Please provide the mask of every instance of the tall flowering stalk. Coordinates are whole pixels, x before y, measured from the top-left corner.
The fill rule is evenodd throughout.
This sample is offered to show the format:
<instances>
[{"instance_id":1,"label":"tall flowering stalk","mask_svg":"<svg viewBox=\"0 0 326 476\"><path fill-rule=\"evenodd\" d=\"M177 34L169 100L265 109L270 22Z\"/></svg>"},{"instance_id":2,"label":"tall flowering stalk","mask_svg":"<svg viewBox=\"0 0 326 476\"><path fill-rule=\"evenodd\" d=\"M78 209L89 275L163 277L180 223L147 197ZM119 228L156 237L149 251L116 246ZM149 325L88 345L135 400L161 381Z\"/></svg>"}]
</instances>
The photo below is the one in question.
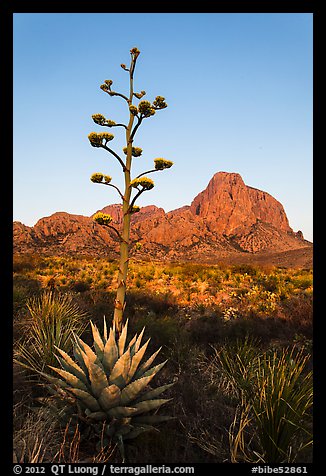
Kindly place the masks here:
<instances>
[{"instance_id":1,"label":"tall flowering stalk","mask_svg":"<svg viewBox=\"0 0 326 476\"><path fill-rule=\"evenodd\" d=\"M140 93L134 92L134 74L136 63L140 52L136 47L130 50L131 59L129 68L123 63L120 67L129 73L129 96L125 95L112 89L113 80L105 80L100 88L111 97L118 96L127 102L129 117L128 124L118 123L106 118L101 114L95 114L91 117L98 126L119 127L125 129L126 146L122 149L125 158L109 147L108 143L114 139L114 135L106 132L102 133L92 132L88 136L91 146L99 148L103 148L117 160L121 166L124 176L124 190L122 191L115 185L111 183L112 177L101 173L94 173L91 177L92 182L106 185L115 188L121 198L123 214L122 228L118 229L114 224L111 216L100 212L93 217L96 222L113 230L117 235L120 242L120 262L119 266L117 290L114 306L114 314L113 321L117 332L121 333L123 322L123 312L125 307L126 283L128 268L130 236L130 225L131 215L141 209L134 204L141 194L153 188L154 183L146 174L170 168L174 162L160 158L154 159L154 168L132 178L131 171L133 158L142 156L142 149L133 145L136 133L144 119L151 117L158 111L167 107L164 96L157 96L153 102L142 99L146 92L142 90ZM133 103L135 99L139 101L137 105Z\"/></svg>"}]
</instances>

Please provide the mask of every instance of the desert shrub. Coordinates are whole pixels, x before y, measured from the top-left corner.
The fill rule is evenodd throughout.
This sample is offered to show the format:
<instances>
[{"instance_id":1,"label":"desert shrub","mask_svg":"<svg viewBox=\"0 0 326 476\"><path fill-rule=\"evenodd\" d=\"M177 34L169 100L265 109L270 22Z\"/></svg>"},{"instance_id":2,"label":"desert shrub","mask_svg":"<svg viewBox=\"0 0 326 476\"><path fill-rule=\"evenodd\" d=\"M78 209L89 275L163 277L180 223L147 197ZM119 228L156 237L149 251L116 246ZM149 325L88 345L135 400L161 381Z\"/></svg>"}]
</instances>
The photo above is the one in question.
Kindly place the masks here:
<instances>
[{"instance_id":1,"label":"desert shrub","mask_svg":"<svg viewBox=\"0 0 326 476\"><path fill-rule=\"evenodd\" d=\"M90 288L90 283L87 281L78 281L74 283L71 288L72 288L73 291L76 292L82 293L88 291Z\"/></svg>"},{"instance_id":2,"label":"desert shrub","mask_svg":"<svg viewBox=\"0 0 326 476\"><path fill-rule=\"evenodd\" d=\"M17 317L18 313L24 310L26 301L30 297L39 293L41 286L39 282L35 279L20 275L15 274L13 281L13 311L14 317Z\"/></svg>"},{"instance_id":3,"label":"desert shrub","mask_svg":"<svg viewBox=\"0 0 326 476\"><path fill-rule=\"evenodd\" d=\"M257 276L259 273L258 269L256 266L248 264L241 264L237 265L233 265L231 269L232 269L232 273L238 273L243 275L246 274L250 276Z\"/></svg>"},{"instance_id":4,"label":"desert shrub","mask_svg":"<svg viewBox=\"0 0 326 476\"><path fill-rule=\"evenodd\" d=\"M202 316L194 318L190 320L186 323L185 327L189 335L190 341L193 343L199 344L203 346L206 346L213 343L220 342L224 337L226 328L222 318L217 315L212 316Z\"/></svg>"},{"instance_id":5,"label":"desert shrub","mask_svg":"<svg viewBox=\"0 0 326 476\"><path fill-rule=\"evenodd\" d=\"M27 254L23 255L14 254L13 259L13 272L15 273L19 273L25 271L33 270L39 262L39 258L36 256L31 254Z\"/></svg>"},{"instance_id":6,"label":"desert shrub","mask_svg":"<svg viewBox=\"0 0 326 476\"><path fill-rule=\"evenodd\" d=\"M309 294L302 293L292 296L282 302L281 311L282 316L298 331L312 336L313 316L313 296Z\"/></svg>"}]
</instances>

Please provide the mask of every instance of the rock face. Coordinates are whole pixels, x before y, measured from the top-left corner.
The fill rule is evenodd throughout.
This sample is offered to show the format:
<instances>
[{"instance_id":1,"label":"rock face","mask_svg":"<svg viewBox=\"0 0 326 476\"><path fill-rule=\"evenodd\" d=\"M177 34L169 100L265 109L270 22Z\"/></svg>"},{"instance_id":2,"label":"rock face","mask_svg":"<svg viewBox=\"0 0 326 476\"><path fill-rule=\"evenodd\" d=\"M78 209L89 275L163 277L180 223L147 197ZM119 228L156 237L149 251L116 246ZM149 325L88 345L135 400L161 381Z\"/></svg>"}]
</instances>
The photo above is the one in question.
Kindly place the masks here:
<instances>
[{"instance_id":1,"label":"rock face","mask_svg":"<svg viewBox=\"0 0 326 476\"><path fill-rule=\"evenodd\" d=\"M245 185L240 175L236 173L219 172L213 176L205 190L198 195L193 201L190 207L190 211L194 214L204 219L209 229L219 234L232 235L240 235L249 231L251 226L255 224L257 220L274 225L278 230L287 232L292 231L282 205L269 194Z\"/></svg>"},{"instance_id":2,"label":"rock face","mask_svg":"<svg viewBox=\"0 0 326 476\"><path fill-rule=\"evenodd\" d=\"M133 244L139 241L142 245L138 257L166 260L196 260L214 262L230 255L284 252L305 248L312 248L312 244L304 240L300 230L296 233L291 229L283 206L268 193L245 185L240 175L236 173L218 172L211 179L206 189L197 195L190 205L167 213L161 208L154 206L143 207L139 212L132 216L131 241L131 250L133 254ZM14 251L20 252L73 253L117 256L119 248L118 236L113 231L97 224L89 217L58 212L51 216L40 219L34 227L28 227L19 222L14 222ZM120 205L115 204L104 207L101 211L112 215L116 228L122 223L122 211Z\"/></svg>"}]
</instances>

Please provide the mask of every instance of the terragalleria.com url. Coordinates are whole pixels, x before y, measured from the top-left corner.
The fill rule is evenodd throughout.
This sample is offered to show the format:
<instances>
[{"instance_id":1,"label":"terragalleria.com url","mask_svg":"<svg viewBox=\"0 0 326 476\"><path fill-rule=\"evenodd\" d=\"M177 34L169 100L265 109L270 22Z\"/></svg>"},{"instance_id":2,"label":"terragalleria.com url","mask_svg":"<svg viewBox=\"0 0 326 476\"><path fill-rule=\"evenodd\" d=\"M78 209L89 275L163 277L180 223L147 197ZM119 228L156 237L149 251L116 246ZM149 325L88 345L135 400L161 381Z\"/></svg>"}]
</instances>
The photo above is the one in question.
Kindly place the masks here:
<instances>
[{"instance_id":1,"label":"terragalleria.com url","mask_svg":"<svg viewBox=\"0 0 326 476\"><path fill-rule=\"evenodd\" d=\"M97 475L120 474L131 474L137 476L141 474L194 474L194 467L180 466L171 467L163 465L159 466L151 465L150 464L138 466L125 466L105 465L101 468L94 466L79 466L58 464L60 465L51 465L51 473L57 476L64 474L70 474L77 473Z\"/></svg>"}]
</instances>

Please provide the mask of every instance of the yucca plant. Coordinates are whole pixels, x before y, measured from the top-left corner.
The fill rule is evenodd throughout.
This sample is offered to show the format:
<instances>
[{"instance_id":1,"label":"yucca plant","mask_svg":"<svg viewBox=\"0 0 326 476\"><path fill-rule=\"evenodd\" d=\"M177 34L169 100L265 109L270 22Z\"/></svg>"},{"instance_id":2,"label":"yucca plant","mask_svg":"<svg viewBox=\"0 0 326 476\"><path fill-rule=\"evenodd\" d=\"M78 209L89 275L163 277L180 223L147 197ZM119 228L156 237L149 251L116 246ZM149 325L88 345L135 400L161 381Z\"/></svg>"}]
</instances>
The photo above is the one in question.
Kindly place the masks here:
<instances>
[{"instance_id":1,"label":"yucca plant","mask_svg":"<svg viewBox=\"0 0 326 476\"><path fill-rule=\"evenodd\" d=\"M225 346L220 352L216 352L218 364L222 373L226 377L239 401L236 417L230 428L230 442L231 458L233 462L239 461L275 463L294 462L303 448L312 444L311 434L308 429L307 421L313 404L313 392L312 371L306 372L306 367L310 358L309 354L304 354L303 350L298 351L296 347L263 352L256 351L246 338L243 343L238 342L236 346ZM252 442L255 446L256 450L250 450Z\"/></svg>"},{"instance_id":2,"label":"yucca plant","mask_svg":"<svg viewBox=\"0 0 326 476\"><path fill-rule=\"evenodd\" d=\"M51 375L43 373L50 383L49 388L53 393L74 407L79 419L90 426L98 436L104 432L109 442L118 444L124 460L124 451L123 440L131 439L146 431L155 430L153 424L172 419L168 416L157 415L156 411L171 399L156 398L174 384L160 386L154 389L149 387L150 382L167 361L152 367L153 361L159 352L160 348L146 360L142 361L150 339L141 345L145 327L139 335L135 335L128 344L126 344L128 320L124 326L119 338L113 323L108 335L106 322L104 317L103 337L96 326L91 321L91 326L93 338L93 349L76 335L74 337L74 360L63 349L57 348L57 358L60 364L60 368L51 366L52 371L56 372L62 378L56 378Z\"/></svg>"},{"instance_id":3,"label":"yucca plant","mask_svg":"<svg viewBox=\"0 0 326 476\"><path fill-rule=\"evenodd\" d=\"M280 354L276 351L262 356L258 359L257 371L255 381L256 397L252 399L252 408L262 451L262 458L264 462L278 463L285 462L293 462L302 448L295 448L294 441L296 435L300 433L305 435L305 447L312 444L311 434L307 429L305 424L313 403L313 390L312 371L304 372L310 356L292 347L292 349L283 349Z\"/></svg>"},{"instance_id":4,"label":"yucca plant","mask_svg":"<svg viewBox=\"0 0 326 476\"><path fill-rule=\"evenodd\" d=\"M69 294L57 294L56 292L46 290L39 296L33 297L27 300L26 306L28 311L28 336L20 341L15 349L15 361L21 365L27 368L37 375L49 365L53 365L57 362L54 355L55 347L59 347L68 353L71 349L72 345L72 332L80 336L85 328L85 319L88 314L81 310L77 304L73 301L73 297Z\"/></svg>"}]
</instances>

